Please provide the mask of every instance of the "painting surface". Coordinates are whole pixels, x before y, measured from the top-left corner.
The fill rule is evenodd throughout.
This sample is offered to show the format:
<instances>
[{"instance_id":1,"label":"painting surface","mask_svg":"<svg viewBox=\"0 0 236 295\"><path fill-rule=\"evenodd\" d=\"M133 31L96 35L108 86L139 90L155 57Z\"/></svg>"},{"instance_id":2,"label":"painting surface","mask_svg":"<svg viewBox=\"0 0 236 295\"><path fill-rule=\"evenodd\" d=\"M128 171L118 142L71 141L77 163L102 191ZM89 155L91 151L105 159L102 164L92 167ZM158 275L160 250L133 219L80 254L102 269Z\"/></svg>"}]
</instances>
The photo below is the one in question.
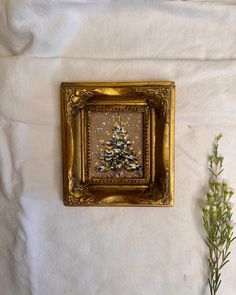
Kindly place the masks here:
<instances>
[{"instance_id":1,"label":"painting surface","mask_svg":"<svg viewBox=\"0 0 236 295\"><path fill-rule=\"evenodd\" d=\"M143 178L143 113L127 111L117 112L113 111L103 112L91 111L90 116L91 136L90 140L91 178Z\"/></svg>"}]
</instances>

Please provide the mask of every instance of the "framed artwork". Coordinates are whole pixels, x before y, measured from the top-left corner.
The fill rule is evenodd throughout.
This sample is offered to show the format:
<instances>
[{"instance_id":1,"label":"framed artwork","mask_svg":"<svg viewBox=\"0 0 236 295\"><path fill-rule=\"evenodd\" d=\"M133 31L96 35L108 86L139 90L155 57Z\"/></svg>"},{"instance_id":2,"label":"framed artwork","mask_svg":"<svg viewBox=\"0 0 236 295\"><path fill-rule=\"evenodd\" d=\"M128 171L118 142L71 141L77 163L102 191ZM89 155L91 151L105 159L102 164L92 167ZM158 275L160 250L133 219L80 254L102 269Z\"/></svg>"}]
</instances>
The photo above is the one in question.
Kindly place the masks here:
<instances>
[{"instance_id":1,"label":"framed artwork","mask_svg":"<svg viewBox=\"0 0 236 295\"><path fill-rule=\"evenodd\" d=\"M68 206L173 206L174 202L174 106L175 86L174 82L142 82L84 83L66 82L61 84L62 136L63 158L63 196L64 204Z\"/></svg>"}]
</instances>

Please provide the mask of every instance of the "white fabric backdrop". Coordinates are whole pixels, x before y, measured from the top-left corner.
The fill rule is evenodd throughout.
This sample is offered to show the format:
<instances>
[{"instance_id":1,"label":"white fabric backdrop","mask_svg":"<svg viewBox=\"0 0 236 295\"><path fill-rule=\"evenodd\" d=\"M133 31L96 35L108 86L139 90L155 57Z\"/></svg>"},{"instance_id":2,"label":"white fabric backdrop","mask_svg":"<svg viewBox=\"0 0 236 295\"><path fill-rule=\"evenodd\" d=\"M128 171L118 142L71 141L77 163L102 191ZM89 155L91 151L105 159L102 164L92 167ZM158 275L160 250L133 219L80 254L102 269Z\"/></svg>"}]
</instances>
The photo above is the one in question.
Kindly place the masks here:
<instances>
[{"instance_id":1,"label":"white fabric backdrop","mask_svg":"<svg viewBox=\"0 0 236 295\"><path fill-rule=\"evenodd\" d=\"M236 187L236 136L236 1L203 2L179 1L112 1L91 3L95 1L54 1L0 0L0 295L60 295L64 294L95 295L190 295L209 294L206 285L206 248L203 241L200 205L207 183L207 156L216 133L223 132L221 150L225 157L225 176L230 178L232 186ZM64 208L62 201L62 186L59 85L63 81L139 81L171 80L176 82L176 204L174 208ZM236 295L236 247L234 243L230 263L225 270L220 295Z\"/></svg>"}]
</instances>

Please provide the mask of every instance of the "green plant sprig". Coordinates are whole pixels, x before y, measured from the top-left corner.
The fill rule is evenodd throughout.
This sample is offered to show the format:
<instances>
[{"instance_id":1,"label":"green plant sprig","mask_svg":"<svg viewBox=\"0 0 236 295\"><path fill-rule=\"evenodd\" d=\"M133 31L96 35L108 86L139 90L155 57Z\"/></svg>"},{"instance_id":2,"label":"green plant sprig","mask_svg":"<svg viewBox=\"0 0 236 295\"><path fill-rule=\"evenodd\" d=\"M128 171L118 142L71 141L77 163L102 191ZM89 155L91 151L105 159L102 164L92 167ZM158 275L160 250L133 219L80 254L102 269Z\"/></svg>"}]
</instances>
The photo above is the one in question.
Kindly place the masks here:
<instances>
[{"instance_id":1,"label":"green plant sprig","mask_svg":"<svg viewBox=\"0 0 236 295\"><path fill-rule=\"evenodd\" d=\"M223 137L220 133L215 139L213 146L213 150L212 154L209 158L209 165L208 167L211 174L209 185L209 190L207 194L207 202L203 209L203 224L206 234L206 243L209 249L208 266L209 273L208 280L211 295L216 295L222 281L221 276L221 269L229 262L230 246L234 239L235 239L233 231L234 224L232 218L232 210L233 206L231 202L231 199L234 193L233 189L229 187L227 181L219 179L223 171L223 162L224 158L218 154L219 140Z\"/></svg>"}]
</instances>

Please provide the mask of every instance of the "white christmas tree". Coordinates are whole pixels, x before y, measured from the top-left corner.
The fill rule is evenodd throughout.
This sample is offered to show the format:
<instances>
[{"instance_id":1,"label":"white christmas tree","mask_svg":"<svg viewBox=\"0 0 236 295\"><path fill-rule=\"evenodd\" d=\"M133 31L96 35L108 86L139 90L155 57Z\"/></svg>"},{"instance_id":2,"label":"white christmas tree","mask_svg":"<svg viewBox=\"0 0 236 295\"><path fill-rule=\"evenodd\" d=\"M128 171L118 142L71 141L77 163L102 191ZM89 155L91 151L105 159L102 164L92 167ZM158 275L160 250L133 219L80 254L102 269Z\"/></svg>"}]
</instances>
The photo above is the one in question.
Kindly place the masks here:
<instances>
[{"instance_id":1,"label":"white christmas tree","mask_svg":"<svg viewBox=\"0 0 236 295\"><path fill-rule=\"evenodd\" d=\"M126 123L121 121L121 116L118 116L117 119L114 123L114 127L111 132L113 133L112 138L108 141L103 143L105 150L97 155L100 162L97 165L97 170L100 172L106 172L110 170L113 171L119 171L123 169L131 172L137 170L141 169L141 165L140 165L136 154L133 149L131 145L131 141L128 139L129 137L127 130L125 129Z\"/></svg>"}]
</instances>

